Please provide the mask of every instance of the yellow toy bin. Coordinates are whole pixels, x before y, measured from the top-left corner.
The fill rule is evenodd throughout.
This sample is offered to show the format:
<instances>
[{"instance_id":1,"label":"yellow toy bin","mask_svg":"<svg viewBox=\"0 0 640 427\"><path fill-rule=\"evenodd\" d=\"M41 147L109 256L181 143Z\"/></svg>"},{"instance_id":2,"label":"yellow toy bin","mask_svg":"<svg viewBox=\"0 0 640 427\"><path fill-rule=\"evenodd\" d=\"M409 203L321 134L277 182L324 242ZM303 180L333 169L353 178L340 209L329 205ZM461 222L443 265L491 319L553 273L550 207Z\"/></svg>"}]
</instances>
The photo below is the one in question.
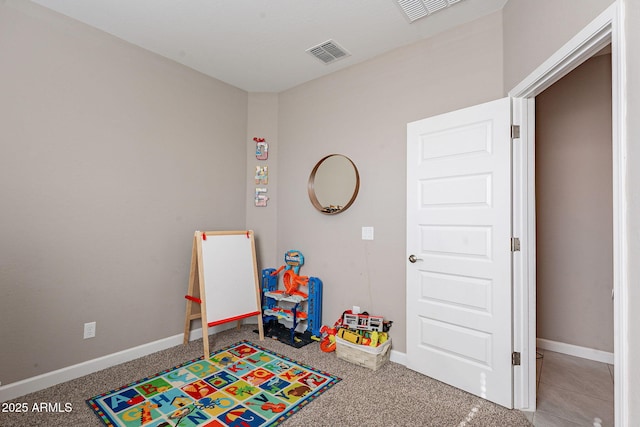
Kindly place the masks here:
<instances>
[{"instance_id":1,"label":"yellow toy bin","mask_svg":"<svg viewBox=\"0 0 640 427\"><path fill-rule=\"evenodd\" d=\"M354 344L341 338L336 335L336 353L338 358L375 371L390 359L391 338L379 346L373 347L364 345Z\"/></svg>"}]
</instances>

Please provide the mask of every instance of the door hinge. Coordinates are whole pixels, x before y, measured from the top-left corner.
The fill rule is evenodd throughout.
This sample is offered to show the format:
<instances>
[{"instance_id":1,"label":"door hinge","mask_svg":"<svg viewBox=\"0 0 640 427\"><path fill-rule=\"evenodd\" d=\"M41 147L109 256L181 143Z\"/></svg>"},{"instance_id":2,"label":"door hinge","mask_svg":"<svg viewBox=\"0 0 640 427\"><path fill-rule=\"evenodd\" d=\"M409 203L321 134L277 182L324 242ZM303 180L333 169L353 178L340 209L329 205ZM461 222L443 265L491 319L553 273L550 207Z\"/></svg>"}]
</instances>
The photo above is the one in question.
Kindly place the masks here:
<instances>
[{"instance_id":1,"label":"door hinge","mask_svg":"<svg viewBox=\"0 0 640 427\"><path fill-rule=\"evenodd\" d=\"M511 251L514 252L520 251L520 239L516 237L512 237L511 240Z\"/></svg>"},{"instance_id":2,"label":"door hinge","mask_svg":"<svg viewBox=\"0 0 640 427\"><path fill-rule=\"evenodd\" d=\"M520 125L511 125L511 138L514 139L520 138Z\"/></svg>"},{"instance_id":3,"label":"door hinge","mask_svg":"<svg viewBox=\"0 0 640 427\"><path fill-rule=\"evenodd\" d=\"M519 352L512 352L512 365L515 366L520 366L521 364L521 353Z\"/></svg>"}]
</instances>

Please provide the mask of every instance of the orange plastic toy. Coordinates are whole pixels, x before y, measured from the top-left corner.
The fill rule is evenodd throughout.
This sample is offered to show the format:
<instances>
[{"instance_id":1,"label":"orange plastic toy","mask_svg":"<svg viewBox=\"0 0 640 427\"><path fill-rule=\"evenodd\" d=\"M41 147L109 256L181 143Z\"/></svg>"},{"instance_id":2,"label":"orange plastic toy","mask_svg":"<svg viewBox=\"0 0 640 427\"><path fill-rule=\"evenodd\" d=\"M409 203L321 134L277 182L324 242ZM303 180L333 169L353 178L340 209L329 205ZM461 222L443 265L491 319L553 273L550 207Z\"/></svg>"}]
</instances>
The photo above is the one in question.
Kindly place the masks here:
<instances>
[{"instance_id":1,"label":"orange plastic toy","mask_svg":"<svg viewBox=\"0 0 640 427\"><path fill-rule=\"evenodd\" d=\"M300 286L308 286L309 277L305 276L301 276L298 274L300 266L304 264L304 256L298 251L294 250L290 250L285 253L285 264L271 274L275 276L285 269L283 276L283 282L285 289L285 293L289 295L296 295L304 298L308 298L308 295L298 290ZM275 291L279 293L283 291Z\"/></svg>"}]
</instances>

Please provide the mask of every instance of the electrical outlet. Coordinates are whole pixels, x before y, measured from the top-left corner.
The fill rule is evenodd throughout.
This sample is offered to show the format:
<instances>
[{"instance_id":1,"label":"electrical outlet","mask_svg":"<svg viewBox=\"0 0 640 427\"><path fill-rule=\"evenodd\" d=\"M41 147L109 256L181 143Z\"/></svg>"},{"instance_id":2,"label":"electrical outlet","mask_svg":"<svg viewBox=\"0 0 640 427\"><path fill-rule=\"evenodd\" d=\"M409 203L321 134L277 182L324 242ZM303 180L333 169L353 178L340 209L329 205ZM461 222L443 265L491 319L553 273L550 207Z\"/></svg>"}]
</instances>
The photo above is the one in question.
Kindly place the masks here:
<instances>
[{"instance_id":1,"label":"electrical outlet","mask_svg":"<svg viewBox=\"0 0 640 427\"><path fill-rule=\"evenodd\" d=\"M372 227L362 227L362 240L374 240L374 228Z\"/></svg>"},{"instance_id":2,"label":"electrical outlet","mask_svg":"<svg viewBox=\"0 0 640 427\"><path fill-rule=\"evenodd\" d=\"M95 337L96 333L96 322L91 322L89 323L85 323L84 326L84 334L83 338L86 339Z\"/></svg>"}]
</instances>

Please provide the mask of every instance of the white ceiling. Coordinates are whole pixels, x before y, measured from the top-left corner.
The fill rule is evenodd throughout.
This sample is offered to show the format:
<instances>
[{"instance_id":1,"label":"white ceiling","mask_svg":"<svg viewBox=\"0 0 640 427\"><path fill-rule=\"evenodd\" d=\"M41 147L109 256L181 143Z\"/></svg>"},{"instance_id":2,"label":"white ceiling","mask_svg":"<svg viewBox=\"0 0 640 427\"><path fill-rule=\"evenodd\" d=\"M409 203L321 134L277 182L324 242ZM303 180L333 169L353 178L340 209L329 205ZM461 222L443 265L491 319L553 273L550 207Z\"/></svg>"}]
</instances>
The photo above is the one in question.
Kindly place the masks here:
<instances>
[{"instance_id":1,"label":"white ceiling","mask_svg":"<svg viewBox=\"0 0 640 427\"><path fill-rule=\"evenodd\" d=\"M278 92L374 57L385 52L423 39L445 30L501 9L508 0L465 0L410 24L395 0L31 0L37 3L230 84L250 92ZM329 64L324 64L306 52L307 49L331 39L350 52L351 56Z\"/></svg>"}]
</instances>

